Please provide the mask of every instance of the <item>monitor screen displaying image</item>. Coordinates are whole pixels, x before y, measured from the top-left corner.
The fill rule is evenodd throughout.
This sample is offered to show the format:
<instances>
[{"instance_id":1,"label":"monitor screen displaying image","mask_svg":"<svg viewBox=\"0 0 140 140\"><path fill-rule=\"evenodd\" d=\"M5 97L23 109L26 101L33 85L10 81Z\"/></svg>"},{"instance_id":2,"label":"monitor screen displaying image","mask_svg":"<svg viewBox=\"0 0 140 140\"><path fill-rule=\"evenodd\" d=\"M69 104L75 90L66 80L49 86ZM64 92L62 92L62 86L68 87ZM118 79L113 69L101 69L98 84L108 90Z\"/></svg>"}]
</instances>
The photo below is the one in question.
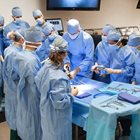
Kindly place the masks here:
<instances>
[{"instance_id":1,"label":"monitor screen displaying image","mask_svg":"<svg viewBox=\"0 0 140 140\"><path fill-rule=\"evenodd\" d=\"M46 21L54 25L55 30L59 32L63 32L63 24L61 18L53 18L51 19L46 19Z\"/></svg>"},{"instance_id":2,"label":"monitor screen displaying image","mask_svg":"<svg viewBox=\"0 0 140 140\"><path fill-rule=\"evenodd\" d=\"M47 10L99 10L100 8L100 0L47 0Z\"/></svg>"}]
</instances>

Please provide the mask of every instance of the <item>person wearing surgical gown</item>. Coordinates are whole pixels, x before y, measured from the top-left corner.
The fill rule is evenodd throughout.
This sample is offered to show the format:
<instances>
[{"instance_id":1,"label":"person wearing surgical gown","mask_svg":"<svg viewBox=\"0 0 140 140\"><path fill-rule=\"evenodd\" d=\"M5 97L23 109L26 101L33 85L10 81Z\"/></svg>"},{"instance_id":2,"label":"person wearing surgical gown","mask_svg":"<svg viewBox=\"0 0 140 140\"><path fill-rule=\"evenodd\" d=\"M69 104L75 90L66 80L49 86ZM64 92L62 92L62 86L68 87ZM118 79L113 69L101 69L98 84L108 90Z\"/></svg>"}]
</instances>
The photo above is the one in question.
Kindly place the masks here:
<instances>
[{"instance_id":1,"label":"person wearing surgical gown","mask_svg":"<svg viewBox=\"0 0 140 140\"><path fill-rule=\"evenodd\" d=\"M20 61L18 65L19 65L20 70L19 73L19 77L20 79L18 84L17 93L17 128L18 134L22 140L41 140L41 134L40 111L39 107L40 99L40 95L38 91L35 83L35 79L34 79L37 73L41 67L41 65L40 61L35 52L35 49L42 44L42 34L40 30L38 28L34 27L30 27L30 28L26 30L24 34L25 44L24 49L20 54L18 57L19 61Z\"/></svg>"},{"instance_id":2,"label":"person wearing surgical gown","mask_svg":"<svg viewBox=\"0 0 140 140\"><path fill-rule=\"evenodd\" d=\"M36 83L41 95L40 107L41 115L41 124L43 133L42 138L41 140L72 140L72 129L71 131L72 123L72 110L73 96L72 98L71 92L74 96L73 90L71 91L71 89L69 79L62 69L63 67L63 59L65 58L67 50L67 42L61 37L56 37L53 42L50 46L50 53L49 58L48 58L43 66L40 70L35 78Z\"/></svg>"}]
</instances>

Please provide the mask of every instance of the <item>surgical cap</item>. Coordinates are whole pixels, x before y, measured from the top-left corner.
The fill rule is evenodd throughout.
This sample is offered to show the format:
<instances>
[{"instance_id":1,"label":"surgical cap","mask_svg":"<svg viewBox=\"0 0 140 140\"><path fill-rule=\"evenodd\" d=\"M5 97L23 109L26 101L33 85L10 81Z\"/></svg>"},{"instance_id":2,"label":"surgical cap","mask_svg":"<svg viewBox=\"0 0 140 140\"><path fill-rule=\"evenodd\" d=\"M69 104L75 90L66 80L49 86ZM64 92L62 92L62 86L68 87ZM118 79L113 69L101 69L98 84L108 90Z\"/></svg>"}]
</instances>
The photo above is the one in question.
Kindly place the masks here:
<instances>
[{"instance_id":1,"label":"surgical cap","mask_svg":"<svg viewBox=\"0 0 140 140\"><path fill-rule=\"evenodd\" d=\"M74 19L70 19L67 23L67 29L68 33L73 34L77 33L80 29L80 25L78 20Z\"/></svg>"},{"instance_id":2,"label":"surgical cap","mask_svg":"<svg viewBox=\"0 0 140 140\"><path fill-rule=\"evenodd\" d=\"M109 24L108 24L106 25L105 25L102 31L103 33L108 34L110 32L108 31L115 30L115 27Z\"/></svg>"},{"instance_id":3,"label":"surgical cap","mask_svg":"<svg viewBox=\"0 0 140 140\"><path fill-rule=\"evenodd\" d=\"M134 35L130 35L128 41L127 45L128 44L130 46L135 47L140 46L140 35L136 35L132 34Z\"/></svg>"},{"instance_id":4,"label":"surgical cap","mask_svg":"<svg viewBox=\"0 0 140 140\"><path fill-rule=\"evenodd\" d=\"M120 32L113 30L115 31L110 31L107 36L107 40L110 40L115 41L120 39L121 37L121 36Z\"/></svg>"},{"instance_id":5,"label":"surgical cap","mask_svg":"<svg viewBox=\"0 0 140 140\"><path fill-rule=\"evenodd\" d=\"M4 17L2 16L0 16L0 24L3 25L4 25Z\"/></svg>"},{"instance_id":6,"label":"surgical cap","mask_svg":"<svg viewBox=\"0 0 140 140\"><path fill-rule=\"evenodd\" d=\"M42 16L43 15L41 11L38 9L34 10L32 13L34 18L40 16Z\"/></svg>"},{"instance_id":7,"label":"surgical cap","mask_svg":"<svg viewBox=\"0 0 140 140\"><path fill-rule=\"evenodd\" d=\"M46 26L47 27L44 27L43 32L47 37L51 32L52 30L53 32L53 26L51 24L47 23Z\"/></svg>"},{"instance_id":8,"label":"surgical cap","mask_svg":"<svg viewBox=\"0 0 140 140\"><path fill-rule=\"evenodd\" d=\"M34 42L34 43L42 41L42 33L40 29L36 27L31 27L29 28L25 31L24 36L25 40L29 42Z\"/></svg>"},{"instance_id":9,"label":"surgical cap","mask_svg":"<svg viewBox=\"0 0 140 140\"><path fill-rule=\"evenodd\" d=\"M57 36L51 45L50 44L50 49L55 52L56 51L63 52L68 50L68 45L67 47L68 44L66 40L59 36L58 37Z\"/></svg>"},{"instance_id":10,"label":"surgical cap","mask_svg":"<svg viewBox=\"0 0 140 140\"><path fill-rule=\"evenodd\" d=\"M12 10L12 16L17 17L18 17L22 16L22 10L18 7L14 7Z\"/></svg>"}]
</instances>

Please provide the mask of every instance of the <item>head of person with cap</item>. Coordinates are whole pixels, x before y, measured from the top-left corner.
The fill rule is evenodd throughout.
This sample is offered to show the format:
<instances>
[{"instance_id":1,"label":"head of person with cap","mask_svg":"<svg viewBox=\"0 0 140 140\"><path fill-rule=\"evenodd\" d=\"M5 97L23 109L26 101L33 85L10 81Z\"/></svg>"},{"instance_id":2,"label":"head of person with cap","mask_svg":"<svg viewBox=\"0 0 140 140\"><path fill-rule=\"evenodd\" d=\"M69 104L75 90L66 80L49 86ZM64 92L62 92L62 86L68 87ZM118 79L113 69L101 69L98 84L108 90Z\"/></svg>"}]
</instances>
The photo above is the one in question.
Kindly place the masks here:
<instances>
[{"instance_id":1,"label":"head of person with cap","mask_svg":"<svg viewBox=\"0 0 140 140\"><path fill-rule=\"evenodd\" d=\"M68 45L67 47L68 44L63 38L59 36L60 37L56 37L54 41L50 46L50 53L49 58L52 62L54 64L59 67L59 68L63 66L63 61L67 54Z\"/></svg>"},{"instance_id":2,"label":"head of person with cap","mask_svg":"<svg viewBox=\"0 0 140 140\"><path fill-rule=\"evenodd\" d=\"M81 29L79 21L76 19L70 19L67 23L67 30L69 37L73 40L77 38L80 32L80 28Z\"/></svg>"},{"instance_id":3,"label":"head of person with cap","mask_svg":"<svg viewBox=\"0 0 140 140\"><path fill-rule=\"evenodd\" d=\"M38 48L42 43L42 32L36 27L31 27L24 32L25 45L25 49L28 50L34 50Z\"/></svg>"},{"instance_id":4,"label":"head of person with cap","mask_svg":"<svg viewBox=\"0 0 140 140\"><path fill-rule=\"evenodd\" d=\"M2 32L4 25L4 17L0 15L0 32Z\"/></svg>"},{"instance_id":5,"label":"head of person with cap","mask_svg":"<svg viewBox=\"0 0 140 140\"><path fill-rule=\"evenodd\" d=\"M103 27L102 32L102 41L108 42L107 41L107 35L108 35L110 31L116 30L114 26L109 24L107 24Z\"/></svg>"},{"instance_id":6,"label":"head of person with cap","mask_svg":"<svg viewBox=\"0 0 140 140\"><path fill-rule=\"evenodd\" d=\"M13 31L9 32L7 36L9 36L7 37L13 41L13 45L16 47L22 47L22 45L23 45L25 40L24 39L24 30L20 30L16 31Z\"/></svg>"},{"instance_id":7,"label":"head of person with cap","mask_svg":"<svg viewBox=\"0 0 140 140\"><path fill-rule=\"evenodd\" d=\"M38 25L42 26L45 22L44 17L42 13L39 9L37 9L32 12L34 18Z\"/></svg>"},{"instance_id":8,"label":"head of person with cap","mask_svg":"<svg viewBox=\"0 0 140 140\"><path fill-rule=\"evenodd\" d=\"M53 42L54 40L57 36L57 35L54 29L51 24L46 24L48 25L44 27L43 32L46 37L49 41L49 42Z\"/></svg>"},{"instance_id":9,"label":"head of person with cap","mask_svg":"<svg viewBox=\"0 0 140 140\"><path fill-rule=\"evenodd\" d=\"M133 47L137 49L138 50L140 50L140 35L133 34L129 36L127 45L131 47Z\"/></svg>"},{"instance_id":10,"label":"head of person with cap","mask_svg":"<svg viewBox=\"0 0 140 140\"><path fill-rule=\"evenodd\" d=\"M14 20L14 21L16 24L20 24L22 21L22 9L21 11L20 7L15 7L13 8L12 9L12 16Z\"/></svg>"},{"instance_id":11,"label":"head of person with cap","mask_svg":"<svg viewBox=\"0 0 140 140\"><path fill-rule=\"evenodd\" d=\"M115 30L111 31L110 31L107 36L107 41L110 47L117 46L118 47L122 47L122 42L121 42L123 38L122 37L119 31Z\"/></svg>"}]
</instances>

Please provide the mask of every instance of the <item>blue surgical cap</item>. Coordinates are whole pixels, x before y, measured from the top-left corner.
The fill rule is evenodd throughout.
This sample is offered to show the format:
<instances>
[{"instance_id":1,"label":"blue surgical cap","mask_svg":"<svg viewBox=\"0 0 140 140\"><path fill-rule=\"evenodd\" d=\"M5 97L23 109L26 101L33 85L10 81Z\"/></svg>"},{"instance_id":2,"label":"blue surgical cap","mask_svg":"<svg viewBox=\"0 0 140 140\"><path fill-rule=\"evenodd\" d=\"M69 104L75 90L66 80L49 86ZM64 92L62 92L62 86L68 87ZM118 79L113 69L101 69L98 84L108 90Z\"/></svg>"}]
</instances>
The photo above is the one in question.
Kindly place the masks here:
<instances>
[{"instance_id":1,"label":"blue surgical cap","mask_svg":"<svg viewBox=\"0 0 140 140\"><path fill-rule=\"evenodd\" d=\"M18 7L14 7L12 10L12 16L17 17L18 17L22 16L22 10Z\"/></svg>"},{"instance_id":2,"label":"blue surgical cap","mask_svg":"<svg viewBox=\"0 0 140 140\"><path fill-rule=\"evenodd\" d=\"M3 25L4 25L4 17L2 16L0 16L0 24Z\"/></svg>"},{"instance_id":3,"label":"blue surgical cap","mask_svg":"<svg viewBox=\"0 0 140 140\"><path fill-rule=\"evenodd\" d=\"M67 41L63 38L59 36L58 35L50 46L50 48L54 53L56 51L63 52L68 50L68 46L66 45L68 45Z\"/></svg>"},{"instance_id":4,"label":"blue surgical cap","mask_svg":"<svg viewBox=\"0 0 140 140\"><path fill-rule=\"evenodd\" d=\"M31 42L37 43L38 42L42 41L42 33L40 29L36 27L31 27L27 29L24 33L24 37L26 41Z\"/></svg>"},{"instance_id":5,"label":"blue surgical cap","mask_svg":"<svg viewBox=\"0 0 140 140\"><path fill-rule=\"evenodd\" d=\"M119 33L116 29L116 31L114 30L112 31L110 31L107 36L107 40L110 40L115 41L120 39L121 37L120 31Z\"/></svg>"},{"instance_id":6,"label":"blue surgical cap","mask_svg":"<svg viewBox=\"0 0 140 140\"><path fill-rule=\"evenodd\" d=\"M131 36L130 34L127 45L134 47L140 46L140 35L138 35L132 34Z\"/></svg>"},{"instance_id":7,"label":"blue surgical cap","mask_svg":"<svg viewBox=\"0 0 140 140\"><path fill-rule=\"evenodd\" d=\"M47 23L43 30L43 32L47 37L53 30L53 28L51 24Z\"/></svg>"},{"instance_id":8,"label":"blue surgical cap","mask_svg":"<svg viewBox=\"0 0 140 140\"><path fill-rule=\"evenodd\" d=\"M67 23L67 29L68 33L73 34L77 33L80 29L80 25L78 20L74 19L70 19Z\"/></svg>"},{"instance_id":9,"label":"blue surgical cap","mask_svg":"<svg viewBox=\"0 0 140 140\"><path fill-rule=\"evenodd\" d=\"M41 11L38 9L34 10L32 13L34 18L40 16L42 16L43 15Z\"/></svg>"},{"instance_id":10,"label":"blue surgical cap","mask_svg":"<svg viewBox=\"0 0 140 140\"><path fill-rule=\"evenodd\" d=\"M110 32L108 31L115 30L115 27L109 24L108 24L106 25L105 25L102 31L103 33L108 34Z\"/></svg>"}]
</instances>

